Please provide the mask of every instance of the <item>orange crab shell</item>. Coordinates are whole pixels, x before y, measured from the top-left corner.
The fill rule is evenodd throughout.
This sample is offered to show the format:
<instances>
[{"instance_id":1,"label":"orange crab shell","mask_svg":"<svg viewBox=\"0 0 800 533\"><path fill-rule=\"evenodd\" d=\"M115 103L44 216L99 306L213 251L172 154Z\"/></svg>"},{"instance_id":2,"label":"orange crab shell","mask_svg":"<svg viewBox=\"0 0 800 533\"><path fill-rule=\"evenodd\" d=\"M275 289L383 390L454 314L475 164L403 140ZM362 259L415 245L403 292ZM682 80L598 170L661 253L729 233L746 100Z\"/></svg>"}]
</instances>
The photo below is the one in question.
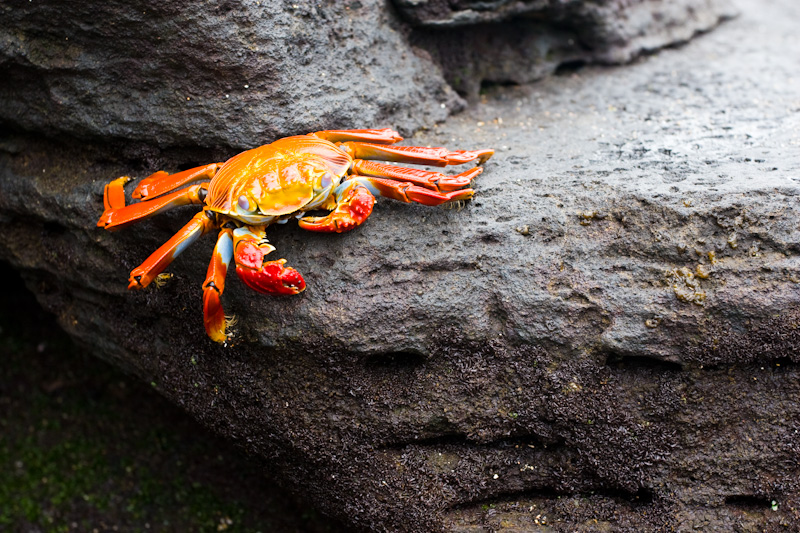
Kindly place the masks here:
<instances>
[{"instance_id":1,"label":"orange crab shell","mask_svg":"<svg viewBox=\"0 0 800 533\"><path fill-rule=\"evenodd\" d=\"M250 201L251 210L267 216L281 216L300 210L322 194L330 195L330 191L341 181L353 163L352 157L329 141L305 135L284 138L270 144L246 151L228 160L219 170L210 184L207 203L210 210L236 218L239 213L236 206L243 195Z\"/></svg>"}]
</instances>

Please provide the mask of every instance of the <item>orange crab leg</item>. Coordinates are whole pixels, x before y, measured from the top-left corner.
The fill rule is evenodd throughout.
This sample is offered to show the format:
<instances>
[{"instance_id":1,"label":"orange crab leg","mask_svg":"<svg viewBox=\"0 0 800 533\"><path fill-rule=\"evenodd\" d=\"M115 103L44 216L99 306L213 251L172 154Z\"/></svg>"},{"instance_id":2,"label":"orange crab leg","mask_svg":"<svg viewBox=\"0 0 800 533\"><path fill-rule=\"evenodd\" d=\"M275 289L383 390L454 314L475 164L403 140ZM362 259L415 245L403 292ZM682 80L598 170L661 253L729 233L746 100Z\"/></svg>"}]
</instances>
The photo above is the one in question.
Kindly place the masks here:
<instances>
[{"instance_id":1,"label":"orange crab leg","mask_svg":"<svg viewBox=\"0 0 800 533\"><path fill-rule=\"evenodd\" d=\"M194 216L191 221L159 248L139 266L130 273L128 290L143 289L153 281L179 254L200 237L215 227L215 222L209 216L207 211L202 211Z\"/></svg>"},{"instance_id":2,"label":"orange crab leg","mask_svg":"<svg viewBox=\"0 0 800 533\"><path fill-rule=\"evenodd\" d=\"M224 342L227 338L226 329L227 323L221 301L221 297L224 290L227 270L233 255L233 229L224 227L220 232L216 243L203 287L204 326L209 337L216 342Z\"/></svg>"},{"instance_id":3,"label":"orange crab leg","mask_svg":"<svg viewBox=\"0 0 800 533\"><path fill-rule=\"evenodd\" d=\"M266 240L264 228L248 227L243 227L234 230L234 260L236 264L236 273L247 286L256 291L262 293L293 295L301 292L307 287L301 274L293 268L284 266L287 260L264 261L264 257L275 249Z\"/></svg>"},{"instance_id":4,"label":"orange crab leg","mask_svg":"<svg viewBox=\"0 0 800 533\"><path fill-rule=\"evenodd\" d=\"M380 178L361 176L352 176L347 182L357 182L367 188L374 194L408 203L414 202L429 206L434 206L453 201L470 199L473 195L475 190L467 188L446 192L441 192L418 186L411 183Z\"/></svg>"},{"instance_id":5,"label":"orange crab leg","mask_svg":"<svg viewBox=\"0 0 800 533\"><path fill-rule=\"evenodd\" d=\"M135 199L150 199L174 190L185 185L196 181L212 179L223 163L214 163L199 167L172 174L163 171L159 171L142 180L133 192L131 196Z\"/></svg>"},{"instance_id":6,"label":"orange crab leg","mask_svg":"<svg viewBox=\"0 0 800 533\"><path fill-rule=\"evenodd\" d=\"M344 130L325 130L309 134L332 142L357 141L361 141L382 144L392 144L404 139L397 132L389 128L383 129L366 129Z\"/></svg>"},{"instance_id":7,"label":"orange crab leg","mask_svg":"<svg viewBox=\"0 0 800 533\"><path fill-rule=\"evenodd\" d=\"M362 176L385 178L407 182L433 190L443 192L456 190L468 186L472 179L483 171L483 167L475 167L456 175L451 175L419 169L383 164L378 162L356 159L353 164L351 170L352 174Z\"/></svg>"},{"instance_id":8,"label":"orange crab leg","mask_svg":"<svg viewBox=\"0 0 800 533\"><path fill-rule=\"evenodd\" d=\"M371 213L376 199L369 190L356 181L351 179L339 186L335 192L336 208L324 217L304 217L299 220L298 225L306 230L320 232L332 232L341 233L350 230L363 223Z\"/></svg>"},{"instance_id":9,"label":"orange crab leg","mask_svg":"<svg viewBox=\"0 0 800 533\"><path fill-rule=\"evenodd\" d=\"M125 202L124 185L133 179L127 176L123 176L114 180L113 180L104 187L104 207L105 211L108 211L121 208L125 206Z\"/></svg>"},{"instance_id":10,"label":"orange crab leg","mask_svg":"<svg viewBox=\"0 0 800 533\"><path fill-rule=\"evenodd\" d=\"M203 204L207 191L208 183L199 184L153 200L124 205L124 196L121 190L116 187L110 187L123 178L119 179L106 186L105 201L107 208L98 221L97 225L108 230L115 230L173 207L192 204ZM118 207L112 207L119 204L121 198L123 206Z\"/></svg>"},{"instance_id":11,"label":"orange crab leg","mask_svg":"<svg viewBox=\"0 0 800 533\"><path fill-rule=\"evenodd\" d=\"M452 151L442 147L433 148L410 146L386 146L378 144L355 142L344 142L339 144L340 148L346 151L352 157L358 159L366 159L438 166L445 166L465 163L477 159L479 163L483 163L493 155L494 151L490 149L467 151L460 150Z\"/></svg>"}]
</instances>

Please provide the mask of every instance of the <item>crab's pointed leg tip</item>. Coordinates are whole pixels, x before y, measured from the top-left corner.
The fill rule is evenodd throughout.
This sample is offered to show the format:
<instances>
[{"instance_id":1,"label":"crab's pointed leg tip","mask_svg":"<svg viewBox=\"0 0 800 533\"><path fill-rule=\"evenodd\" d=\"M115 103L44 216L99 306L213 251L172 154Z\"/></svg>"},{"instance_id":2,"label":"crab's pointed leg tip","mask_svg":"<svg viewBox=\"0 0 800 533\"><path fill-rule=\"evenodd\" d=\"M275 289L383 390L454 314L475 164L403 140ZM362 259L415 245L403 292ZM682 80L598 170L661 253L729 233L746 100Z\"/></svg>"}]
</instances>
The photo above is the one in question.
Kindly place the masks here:
<instances>
[{"instance_id":1,"label":"crab's pointed leg tip","mask_svg":"<svg viewBox=\"0 0 800 533\"><path fill-rule=\"evenodd\" d=\"M492 149L485 149L487 150L482 150L478 156L478 163L481 164L485 163L489 159L494 155L495 151Z\"/></svg>"},{"instance_id":2,"label":"crab's pointed leg tip","mask_svg":"<svg viewBox=\"0 0 800 533\"><path fill-rule=\"evenodd\" d=\"M211 340L219 343L223 343L227 340L226 329L227 322L224 313L218 292L215 287L207 287L204 292L203 296L204 318L204 326L207 334Z\"/></svg>"},{"instance_id":3,"label":"crab's pointed leg tip","mask_svg":"<svg viewBox=\"0 0 800 533\"><path fill-rule=\"evenodd\" d=\"M145 287L141 284L142 275L131 275L129 281L128 290L139 290Z\"/></svg>"}]
</instances>

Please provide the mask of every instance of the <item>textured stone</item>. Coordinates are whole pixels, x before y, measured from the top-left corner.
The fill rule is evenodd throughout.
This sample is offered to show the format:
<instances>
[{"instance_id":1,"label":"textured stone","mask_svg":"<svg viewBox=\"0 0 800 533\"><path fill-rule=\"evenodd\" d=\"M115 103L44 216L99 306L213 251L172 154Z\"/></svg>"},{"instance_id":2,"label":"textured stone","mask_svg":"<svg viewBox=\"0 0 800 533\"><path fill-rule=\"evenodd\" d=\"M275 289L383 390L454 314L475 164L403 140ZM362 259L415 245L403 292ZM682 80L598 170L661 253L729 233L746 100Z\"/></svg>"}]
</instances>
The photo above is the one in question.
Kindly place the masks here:
<instances>
[{"instance_id":1,"label":"textured stone","mask_svg":"<svg viewBox=\"0 0 800 533\"><path fill-rule=\"evenodd\" d=\"M513 14L520 15L506 24L487 24L454 31L408 31L383 1L285 3L277 0L213 3L136 1L112 2L49 1L0 5L4 23L0 31L0 60L5 80L0 86L0 120L13 127L49 135L141 141L161 146L252 147L279 136L318 129L391 123L405 133L434 123L463 108L463 101L451 88L473 97L482 83L527 82L538 79L569 62L625 62L645 51L688 40L695 32L708 30L733 12L726 0L683 0L676 2L501 3L492 11L459 11L448 15L457 19L465 12L481 14L464 20L484 22ZM414 19L414 5L399 3L400 10ZM427 24L443 21L424 19Z\"/></svg>"},{"instance_id":2,"label":"textured stone","mask_svg":"<svg viewBox=\"0 0 800 533\"><path fill-rule=\"evenodd\" d=\"M309 289L297 298L270 298L245 290L232 275L224 297L226 308L238 316L238 341L231 348L214 345L203 334L200 287L214 242L210 238L189 249L170 269L176 276L161 289L127 293L126 274L193 215L194 208L181 208L111 235L95 228L104 183L119 174L143 175L234 155L226 150L128 148L122 158L120 144L53 142L35 136L5 135L0 159L0 257L18 267L42 303L83 346L139 376L209 426L260 456L326 511L362 529L410 531L535 530L543 524L555 531L768 530L800 528L800 426L800 242L799 57L790 55L800 14L791 0L770 3L739 0L744 15L684 47L667 50L624 68L590 67L531 86L492 88L474 108L406 141L413 144L498 149L476 182L477 197L459 209L435 209L382 201L364 226L342 236L309 234L290 224L268 229L277 253L305 274Z\"/></svg>"},{"instance_id":3,"label":"textured stone","mask_svg":"<svg viewBox=\"0 0 800 533\"><path fill-rule=\"evenodd\" d=\"M685 42L698 33L712 29L721 21L735 16L737 11L729 0L616 0L570 1L541 0L509 2L452 2L441 0L395 0L400 11L419 28L412 35L412 42L430 53L442 67L449 83L461 93L471 97L476 97L482 84L524 84L540 79L558 70L592 63L611 64L628 62L639 56L667 46Z\"/></svg>"},{"instance_id":4,"label":"textured stone","mask_svg":"<svg viewBox=\"0 0 800 533\"><path fill-rule=\"evenodd\" d=\"M353 2L285 2L280 0L207 2L121 1L50 1L0 3L3 22L0 32L0 60L4 80L0 87L0 119L16 127L51 135L118 139L162 145L251 148L275 137L318 129L390 123L408 132L445 118L451 110L463 107L463 101L446 85L437 66L413 53L402 34L402 26L380 0Z\"/></svg>"}]
</instances>

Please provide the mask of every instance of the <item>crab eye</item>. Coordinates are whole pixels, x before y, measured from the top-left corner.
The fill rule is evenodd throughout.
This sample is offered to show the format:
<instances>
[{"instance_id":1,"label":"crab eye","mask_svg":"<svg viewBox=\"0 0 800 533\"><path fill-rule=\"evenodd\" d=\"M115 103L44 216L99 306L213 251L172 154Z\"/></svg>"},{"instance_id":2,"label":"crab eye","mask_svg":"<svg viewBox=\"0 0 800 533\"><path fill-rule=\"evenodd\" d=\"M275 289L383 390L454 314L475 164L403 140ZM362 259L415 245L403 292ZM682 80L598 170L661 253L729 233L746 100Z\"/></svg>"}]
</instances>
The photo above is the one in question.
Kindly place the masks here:
<instances>
[{"instance_id":1,"label":"crab eye","mask_svg":"<svg viewBox=\"0 0 800 533\"><path fill-rule=\"evenodd\" d=\"M326 172L322 177L320 181L321 181L321 186L322 188L326 188L330 186L332 184L335 177L331 172Z\"/></svg>"},{"instance_id":2,"label":"crab eye","mask_svg":"<svg viewBox=\"0 0 800 533\"><path fill-rule=\"evenodd\" d=\"M246 211L251 212L254 210L251 205L251 203L249 199L246 195L241 195L238 199L238 205L241 209Z\"/></svg>"}]
</instances>

